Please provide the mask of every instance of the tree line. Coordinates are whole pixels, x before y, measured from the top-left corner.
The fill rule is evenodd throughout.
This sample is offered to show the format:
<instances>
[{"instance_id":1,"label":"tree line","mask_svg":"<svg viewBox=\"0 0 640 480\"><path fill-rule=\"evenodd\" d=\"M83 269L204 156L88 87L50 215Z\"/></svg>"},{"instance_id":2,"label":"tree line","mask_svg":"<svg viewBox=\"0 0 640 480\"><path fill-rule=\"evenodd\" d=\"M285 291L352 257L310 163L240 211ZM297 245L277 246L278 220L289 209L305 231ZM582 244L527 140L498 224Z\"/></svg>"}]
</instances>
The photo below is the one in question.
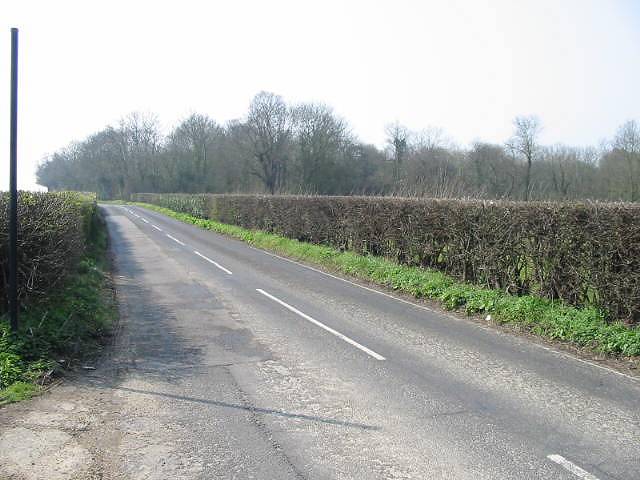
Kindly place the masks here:
<instances>
[{"instance_id":1,"label":"tree line","mask_svg":"<svg viewBox=\"0 0 640 480\"><path fill-rule=\"evenodd\" d=\"M335 114L329 106L316 103L287 104L279 95L261 91L253 99L245 118L221 125L207 115L196 113L183 120L167 135L163 135L156 117L148 114L131 113L114 126L109 126L46 157L37 169L38 183L52 190L96 191L101 199L126 198L133 192L225 193L230 192L295 193L337 195L392 195L437 197L465 197L524 200L550 199L557 200L588 199L640 201L640 124L633 119L620 126L614 138L596 148L540 144L541 123L537 117L517 117L513 124L513 135L502 144L476 142L468 148L457 147L440 129L430 128L415 133L397 122L386 127L386 146L382 148L361 142L354 134L346 121Z\"/></svg>"}]
</instances>

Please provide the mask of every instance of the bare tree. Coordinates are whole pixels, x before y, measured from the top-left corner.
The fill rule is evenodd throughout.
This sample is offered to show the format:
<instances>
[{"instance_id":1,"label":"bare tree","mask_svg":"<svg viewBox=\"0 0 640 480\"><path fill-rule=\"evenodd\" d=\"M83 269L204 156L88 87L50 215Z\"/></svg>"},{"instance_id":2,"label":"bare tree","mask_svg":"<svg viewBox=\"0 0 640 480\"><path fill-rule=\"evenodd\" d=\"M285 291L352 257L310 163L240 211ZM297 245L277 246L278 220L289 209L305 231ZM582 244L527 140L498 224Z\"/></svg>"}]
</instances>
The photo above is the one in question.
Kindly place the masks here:
<instances>
[{"instance_id":1,"label":"bare tree","mask_svg":"<svg viewBox=\"0 0 640 480\"><path fill-rule=\"evenodd\" d=\"M425 151L431 151L439 149L453 149L454 147L452 140L447 136L442 128L434 126L430 126L411 134L411 150L418 151L420 150Z\"/></svg>"},{"instance_id":2,"label":"bare tree","mask_svg":"<svg viewBox=\"0 0 640 480\"><path fill-rule=\"evenodd\" d=\"M620 127L613 142L615 153L621 157L626 165L629 197L628 199L633 202L638 200L639 193L637 184L640 167L640 125L634 120L630 120Z\"/></svg>"},{"instance_id":3,"label":"bare tree","mask_svg":"<svg viewBox=\"0 0 640 480\"><path fill-rule=\"evenodd\" d=\"M265 91L257 94L251 103L246 125L252 148L253 154L257 163L257 168L253 169L252 173L261 179L268 191L272 194L281 190L285 183L288 158L288 148L291 137L291 118L289 110L282 97Z\"/></svg>"},{"instance_id":4,"label":"bare tree","mask_svg":"<svg viewBox=\"0 0 640 480\"><path fill-rule=\"evenodd\" d=\"M402 165L408 154L409 146L409 133L407 128L396 122L386 126L385 130L387 137L387 143L391 151L391 156L393 164L393 182L396 183L400 181L400 172Z\"/></svg>"},{"instance_id":5,"label":"bare tree","mask_svg":"<svg viewBox=\"0 0 640 480\"><path fill-rule=\"evenodd\" d=\"M475 142L470 150L466 153L467 163L467 174L470 178L469 183L473 184L477 190L485 192L486 196L493 198L511 198L514 193L519 173L519 166L514 163L506 153L504 146L481 142Z\"/></svg>"},{"instance_id":6,"label":"bare tree","mask_svg":"<svg viewBox=\"0 0 640 480\"><path fill-rule=\"evenodd\" d=\"M177 164L174 170L179 177L181 191L190 192L203 192L209 189L215 176L222 172L214 172L212 167L213 161L211 157L212 144L223 134L222 130L215 121L206 115L194 113L182 121L170 134L168 146L172 152L172 161Z\"/></svg>"},{"instance_id":7,"label":"bare tree","mask_svg":"<svg viewBox=\"0 0 640 480\"><path fill-rule=\"evenodd\" d=\"M38 182L52 189L68 189L99 192L100 198L127 198L131 192L247 192L341 194L391 194L447 197L452 196L516 199L589 199L640 201L640 121L630 121L621 126L614 138L596 148L577 148L560 145L548 147L539 144L540 122L534 117L515 118L513 137L502 146L478 142L468 149L459 148L436 127L413 133L397 123L386 126L387 144L385 150L361 143L351 132L346 121L336 116L328 105L308 103L289 108L278 95L261 91L253 100L246 119L229 121L222 127L205 115L195 114L183 120L165 138L154 115L131 114L113 126L109 126L46 157L37 169Z\"/></svg>"},{"instance_id":8,"label":"bare tree","mask_svg":"<svg viewBox=\"0 0 640 480\"><path fill-rule=\"evenodd\" d=\"M531 192L531 173L532 165L535 160L538 153L538 137L541 130L541 126L538 118L534 116L520 116L515 118L513 123L515 132L506 144L507 148L517 157L524 159L526 166L524 180L524 200L529 200Z\"/></svg>"},{"instance_id":9,"label":"bare tree","mask_svg":"<svg viewBox=\"0 0 640 480\"><path fill-rule=\"evenodd\" d=\"M458 161L459 153L441 129L436 127L431 127L412 134L405 169L407 176L400 188L415 192L419 195L432 196L451 194L459 191L464 179L458 178L460 173L460 166Z\"/></svg>"},{"instance_id":10,"label":"bare tree","mask_svg":"<svg viewBox=\"0 0 640 480\"><path fill-rule=\"evenodd\" d=\"M158 119L155 115L133 112L120 120L119 128L109 128L111 139L117 146L120 156L120 163L124 176L123 194L126 198L134 189L134 184L145 190L154 188L153 182L154 170L153 159L160 149L161 137Z\"/></svg>"},{"instance_id":11,"label":"bare tree","mask_svg":"<svg viewBox=\"0 0 640 480\"><path fill-rule=\"evenodd\" d=\"M570 190L576 181L577 167L579 160L579 150L561 144L557 144L552 146L541 149L540 155L543 159L550 178L550 183L556 198L564 200L570 198Z\"/></svg>"},{"instance_id":12,"label":"bare tree","mask_svg":"<svg viewBox=\"0 0 640 480\"><path fill-rule=\"evenodd\" d=\"M342 167L352 140L346 122L335 116L331 108L322 104L300 104L292 109L292 117L294 126L296 162L300 170L302 188L306 191L321 191L332 193L339 187Z\"/></svg>"}]
</instances>

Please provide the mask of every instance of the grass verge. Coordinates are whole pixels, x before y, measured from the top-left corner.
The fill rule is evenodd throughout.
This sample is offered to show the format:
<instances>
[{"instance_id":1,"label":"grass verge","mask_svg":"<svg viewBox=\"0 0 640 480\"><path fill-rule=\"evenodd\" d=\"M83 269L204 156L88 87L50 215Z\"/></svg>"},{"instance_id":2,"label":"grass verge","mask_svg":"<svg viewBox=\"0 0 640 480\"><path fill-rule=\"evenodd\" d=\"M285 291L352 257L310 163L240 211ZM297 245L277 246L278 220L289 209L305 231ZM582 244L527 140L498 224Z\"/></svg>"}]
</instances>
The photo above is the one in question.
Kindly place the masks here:
<instances>
[{"instance_id":1,"label":"grass verge","mask_svg":"<svg viewBox=\"0 0 640 480\"><path fill-rule=\"evenodd\" d=\"M521 329L545 338L566 342L588 350L613 356L635 357L640 355L640 328L627 326L620 322L607 322L604 312L594 307L577 308L558 301L554 301L528 295L515 297L500 290L484 288L458 281L438 271L402 265L383 258L340 251L330 247L306 243L261 231L255 231L196 217L154 205L141 203L131 203L200 227L242 240L254 246L364 280L420 298L440 301L443 307L449 310L460 310L470 314L488 314L497 323L514 325Z\"/></svg>"},{"instance_id":2,"label":"grass verge","mask_svg":"<svg viewBox=\"0 0 640 480\"><path fill-rule=\"evenodd\" d=\"M101 349L110 333L116 313L115 304L108 290L107 234L104 221L97 212L92 220L91 237L87 239L87 251L74 272L61 287L43 299L28 303L20 312L20 329L16 334L11 333L6 316L0 317L0 405L26 399L39 392L43 385L59 371L71 368L95 356Z\"/></svg>"}]
</instances>

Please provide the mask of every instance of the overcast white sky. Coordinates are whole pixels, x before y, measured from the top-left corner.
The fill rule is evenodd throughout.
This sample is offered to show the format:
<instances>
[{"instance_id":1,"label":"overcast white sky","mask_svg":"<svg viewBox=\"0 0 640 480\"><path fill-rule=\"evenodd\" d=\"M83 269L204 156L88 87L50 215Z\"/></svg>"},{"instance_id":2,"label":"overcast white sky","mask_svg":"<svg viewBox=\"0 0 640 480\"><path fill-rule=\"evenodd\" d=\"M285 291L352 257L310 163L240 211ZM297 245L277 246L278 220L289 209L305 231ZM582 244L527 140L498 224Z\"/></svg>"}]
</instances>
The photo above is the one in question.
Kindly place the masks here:
<instances>
[{"instance_id":1,"label":"overcast white sky","mask_svg":"<svg viewBox=\"0 0 640 480\"><path fill-rule=\"evenodd\" d=\"M250 0L201 1L6 1L0 4L0 189L8 189L9 27L20 27L19 188L35 188L35 167L43 156L116 121L133 110L157 113L165 130L193 111L206 113L220 122L243 116L253 95L262 89L280 94L288 101L321 101L329 104L347 120L361 140L382 145L385 124L398 120L414 130L437 125L462 146L479 139L501 143L509 136L514 115L537 114L544 124L543 142L594 145L612 136L619 125L630 118L640 119L640 0L577 0L303 1Z\"/></svg>"}]
</instances>

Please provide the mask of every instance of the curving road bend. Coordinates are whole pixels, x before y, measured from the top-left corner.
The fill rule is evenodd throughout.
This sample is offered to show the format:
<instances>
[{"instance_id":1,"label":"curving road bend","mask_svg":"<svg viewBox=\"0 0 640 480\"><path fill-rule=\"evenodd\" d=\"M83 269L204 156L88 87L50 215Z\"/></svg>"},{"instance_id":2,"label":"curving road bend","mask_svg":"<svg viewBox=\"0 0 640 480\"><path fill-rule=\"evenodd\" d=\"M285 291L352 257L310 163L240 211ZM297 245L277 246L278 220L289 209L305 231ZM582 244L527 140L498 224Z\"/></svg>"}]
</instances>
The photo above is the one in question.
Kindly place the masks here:
<instances>
[{"instance_id":1,"label":"curving road bend","mask_svg":"<svg viewBox=\"0 0 640 480\"><path fill-rule=\"evenodd\" d=\"M545 479L640 480L640 382L635 379L468 321L425 308L253 248L241 242L187 225L141 207L104 205L117 277L116 282L124 323L121 339L129 353L121 361L122 378L117 386L129 428L151 429L163 451L164 478L445 479ZM123 464L131 473L147 467L158 455L137 450L125 437L119 449Z\"/></svg>"}]
</instances>

